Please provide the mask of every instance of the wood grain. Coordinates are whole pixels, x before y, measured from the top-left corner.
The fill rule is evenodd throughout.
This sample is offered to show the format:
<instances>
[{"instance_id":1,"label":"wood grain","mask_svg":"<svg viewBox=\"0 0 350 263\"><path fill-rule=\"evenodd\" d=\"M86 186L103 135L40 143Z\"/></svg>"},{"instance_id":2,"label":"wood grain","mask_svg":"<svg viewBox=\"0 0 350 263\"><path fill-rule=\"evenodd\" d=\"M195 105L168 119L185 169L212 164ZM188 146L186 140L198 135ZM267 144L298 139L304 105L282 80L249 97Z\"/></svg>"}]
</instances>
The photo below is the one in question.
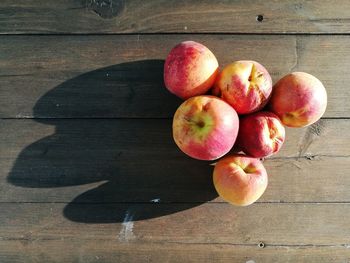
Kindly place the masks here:
<instances>
[{"instance_id":1,"label":"wood grain","mask_svg":"<svg viewBox=\"0 0 350 263\"><path fill-rule=\"evenodd\" d=\"M257 0L240 1L90 0L1 0L0 5L0 255L0 262L239 262L247 263L294 262L350 262L349 230L350 226L350 176L350 133L349 73L350 59L350 2L345 0L327 1L309 0L291 1ZM222 67L235 60L249 59L259 61L269 70L274 82L291 71L306 71L318 77L326 86L329 100L325 118L310 127L299 129L287 129L287 140L280 153L263 161L269 173L269 185L261 200L248 207L233 207L219 198L212 185L212 162L203 162L187 158L174 144L171 134L171 117L181 101L166 90L163 83L163 66L165 57L174 45L188 39L203 43L213 51Z\"/></svg>"},{"instance_id":2,"label":"wood grain","mask_svg":"<svg viewBox=\"0 0 350 263\"><path fill-rule=\"evenodd\" d=\"M265 0L253 1L178 1L174 2L161 0L144 1L138 0L110 0L106 1L92 0L66 0L56 1L20 0L15 2L8 0L2 0L0 4L0 33L5 34L38 33L42 34L61 33L69 34L80 33L154 33L177 32L196 33L200 32L241 33L316 33L321 34L326 33L341 33L346 34L350 32L350 16L348 11L350 7L349 0L339 0L330 2L315 0L310 1L302 0L297 2ZM256 19L260 14L262 21Z\"/></svg>"},{"instance_id":3,"label":"wood grain","mask_svg":"<svg viewBox=\"0 0 350 263\"><path fill-rule=\"evenodd\" d=\"M11 169L13 160L0 160L1 170L0 192L1 190L0 202L79 202L83 203L138 202L152 203L158 201L164 203L178 202L189 203L195 206L203 202L225 202L219 198L212 187L211 177L212 167L190 162L193 168L184 165L181 161L172 161L165 157L163 161L169 167L174 169L181 168L183 172L171 172L167 169L159 174L152 174L148 179L137 177L144 170L153 171L160 162L141 163L139 167L126 166L124 175L115 173L116 179L111 179L105 174L109 171L113 173L111 168L102 169L101 175L95 175L94 182L77 184L77 176L84 170L81 166L91 167L91 164L78 162L76 168L62 162L60 168L65 170L72 177L71 182L61 183L62 180L56 179L56 187L50 186L43 187L50 183L50 178L45 178L45 174L41 175L43 186L31 187L40 175L29 172L25 177L34 176L33 181L26 186L19 178L10 183L5 180L8 173L15 177L19 177L19 168ZM348 189L350 183L348 173L350 166L349 158L320 157L316 160L298 159L278 159L266 160L264 164L269 174L269 186L258 202L350 202L350 195ZM91 178L80 179L80 181L91 181L92 174L84 173ZM170 181L173 191L167 191L167 186ZM52 169L51 174L57 177L58 172ZM34 163L32 170L37 170L40 168ZM26 173L26 168L22 167L21 171ZM123 184L115 182L124 179ZM195 173L195 169L205 172ZM126 178L129 174L133 178ZM152 180L157 180L155 184Z\"/></svg>"},{"instance_id":4,"label":"wood grain","mask_svg":"<svg viewBox=\"0 0 350 263\"><path fill-rule=\"evenodd\" d=\"M292 71L305 71L315 75L325 84L328 94L328 107L324 117L350 117L350 103L348 99L350 92L346 84L350 82L350 75L346 73L350 59L350 36L270 36L248 35L152 35L138 36L133 36L20 36L1 36L0 47L0 118L7 118L167 118L171 117L181 101L167 91L163 83L163 61L171 48L182 40L191 39L204 43L216 54L221 66L238 59L251 59L261 62L270 72L274 81Z\"/></svg>"},{"instance_id":5,"label":"wood grain","mask_svg":"<svg viewBox=\"0 0 350 263\"><path fill-rule=\"evenodd\" d=\"M297 262L304 263L342 263L347 262L350 258L349 249L344 246L323 247L307 246L267 246L261 250L257 245L249 246L241 245L205 244L154 243L120 243L115 240L98 240L98 247L96 241L67 238L60 240L32 240L28 239L5 241L0 241L0 259L2 263L19 263L26 262L30 263L39 262L86 262L127 263L131 262L140 263L148 262L153 263L163 262L167 263L182 262L236 262L251 263L255 262L260 263L293 263Z\"/></svg>"},{"instance_id":6,"label":"wood grain","mask_svg":"<svg viewBox=\"0 0 350 263\"><path fill-rule=\"evenodd\" d=\"M0 120L0 180L1 202L73 202L82 203L119 202L151 202L158 199L162 202L183 202L193 204L212 201L221 202L212 186L212 167L209 162L198 161L187 157L179 150L173 141L171 133L171 120L145 119L49 119L43 120ZM350 134L342 132L350 129L350 122L345 119L328 119L304 129L287 129L287 139L280 153L264 162L270 176L269 188L260 201L265 202L350 202L348 169L350 169Z\"/></svg>"},{"instance_id":7,"label":"wood grain","mask_svg":"<svg viewBox=\"0 0 350 263\"><path fill-rule=\"evenodd\" d=\"M248 207L235 207L226 203L207 203L187 210L185 204L68 204L70 205L55 203L50 204L26 203L1 203L0 228L2 240L23 240L34 241L54 240L109 241L132 244L137 243L159 242L193 244L239 244L257 246L261 241L268 246L304 246L308 245L321 246L348 246L348 230L350 226L348 218L350 214L350 204L254 204ZM173 210L173 207L178 207L178 212L158 217L149 217L157 211ZM146 218L149 220L139 220Z\"/></svg>"}]
</instances>

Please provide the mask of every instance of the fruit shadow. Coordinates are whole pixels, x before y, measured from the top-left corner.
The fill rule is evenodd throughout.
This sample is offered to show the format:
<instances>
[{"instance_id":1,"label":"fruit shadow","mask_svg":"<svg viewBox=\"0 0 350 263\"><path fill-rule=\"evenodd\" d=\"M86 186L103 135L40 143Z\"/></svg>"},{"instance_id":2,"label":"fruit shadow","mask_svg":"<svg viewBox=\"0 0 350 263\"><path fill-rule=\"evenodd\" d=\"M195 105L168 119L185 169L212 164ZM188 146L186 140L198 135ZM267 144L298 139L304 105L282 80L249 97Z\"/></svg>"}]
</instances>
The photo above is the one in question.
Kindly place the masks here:
<instances>
[{"instance_id":1,"label":"fruit shadow","mask_svg":"<svg viewBox=\"0 0 350 263\"><path fill-rule=\"evenodd\" d=\"M55 125L55 133L31 144L21 151L7 179L13 185L29 188L49 188L54 196L60 196L61 187L76 186L84 190L72 200L68 200L63 212L67 219L78 222L93 223L106 223L123 222L126 216L135 221L167 215L197 206L218 197L212 185L212 167L209 163L194 160L182 154L172 140L171 118L181 101L166 90L163 83L163 60L143 60L114 65L88 72L66 81L43 95L34 106L33 113L36 121L46 125ZM96 184L91 188L91 182Z\"/></svg>"}]
</instances>

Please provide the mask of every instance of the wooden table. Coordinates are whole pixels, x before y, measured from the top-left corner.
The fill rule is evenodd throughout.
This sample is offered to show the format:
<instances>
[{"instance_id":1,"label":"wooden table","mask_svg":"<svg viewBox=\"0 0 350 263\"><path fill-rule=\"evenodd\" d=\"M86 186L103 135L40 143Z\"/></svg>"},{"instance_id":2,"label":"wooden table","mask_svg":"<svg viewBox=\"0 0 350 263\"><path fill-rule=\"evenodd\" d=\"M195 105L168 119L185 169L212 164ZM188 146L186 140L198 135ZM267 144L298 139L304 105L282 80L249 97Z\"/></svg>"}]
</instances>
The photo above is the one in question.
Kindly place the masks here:
<instances>
[{"instance_id":1,"label":"wooden table","mask_svg":"<svg viewBox=\"0 0 350 263\"><path fill-rule=\"evenodd\" d=\"M0 248L0 262L240 262L244 263L277 262L349 262L350 258L350 86L350 0L326 1L198 1L36 0L1 0L0 5ZM171 132L171 117L181 101L173 96L164 88L162 70L165 57L173 46L182 40L194 40L205 44L215 53L221 66L238 59L257 60L267 67L275 81L291 71L305 71L315 75L324 82L329 96L328 107L323 119L310 127L301 129L287 129L287 140L280 153L264 162L270 176L268 190L256 204L243 208L234 207L222 201L213 189L210 163L193 160L181 153L173 142Z\"/></svg>"}]
</instances>

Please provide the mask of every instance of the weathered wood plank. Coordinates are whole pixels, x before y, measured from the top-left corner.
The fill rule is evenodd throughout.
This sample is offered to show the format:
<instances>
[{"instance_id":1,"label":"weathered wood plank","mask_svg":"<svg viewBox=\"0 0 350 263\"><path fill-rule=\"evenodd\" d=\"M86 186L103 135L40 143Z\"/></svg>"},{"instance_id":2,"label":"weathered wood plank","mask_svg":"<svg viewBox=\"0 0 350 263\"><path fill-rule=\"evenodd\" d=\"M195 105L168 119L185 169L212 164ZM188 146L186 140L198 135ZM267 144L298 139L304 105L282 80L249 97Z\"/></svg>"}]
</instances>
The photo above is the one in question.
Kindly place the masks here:
<instances>
[{"instance_id":1,"label":"weathered wood plank","mask_svg":"<svg viewBox=\"0 0 350 263\"><path fill-rule=\"evenodd\" d=\"M0 184L0 202L69 202L73 200L78 203L101 202L150 202L157 199L161 202L177 202L198 203L211 201L220 202L213 188L211 175L213 167L207 162L194 160L184 155L177 147L173 141L171 133L171 120L147 119L134 120L120 119L83 119L79 120L65 119L51 120L0 120ZM348 188L350 181L348 174L350 167L350 134L343 131L350 130L350 122L344 119L323 120L309 128L297 129L288 129L286 142L279 154L265 161L270 178L269 187L260 202L350 202L350 195Z\"/></svg>"},{"instance_id":2,"label":"weathered wood plank","mask_svg":"<svg viewBox=\"0 0 350 263\"><path fill-rule=\"evenodd\" d=\"M77 184L76 174L81 174L81 166L92 167L87 162L80 165L76 168L62 164L60 167L73 177L71 182L64 184L58 179L50 184L57 183L55 187L51 186L43 187L36 182L39 175L29 172L25 178L32 175L33 181L27 185L18 178L15 182L7 183L6 178L9 173L20 172L16 169L11 169L13 161L0 159L1 172L0 191L1 191L0 202L77 202L88 203L111 202L176 202L193 203L193 207L202 202L224 202L217 195L212 187L211 174L212 168L194 162L190 163L193 168L184 165L188 161L179 160L173 162L167 158L163 159L169 169L159 168L158 174L152 174L148 179L137 177L137 174L142 174L143 170L154 172L159 162L142 163L139 167L126 166L124 174L117 174L114 180L105 175L110 168L103 170L101 175L96 175L95 182L85 184L84 181L90 182L92 178L80 178L81 184ZM348 188L350 181L348 174L350 167L349 158L320 157L316 160L298 159L271 159L264 162L269 175L269 186L258 202L350 202L350 195ZM42 185L50 183L50 179L42 175ZM167 186L170 181L173 191L168 191ZM180 171L168 172L172 169L183 169ZM34 163L32 169L39 169ZM117 181L124 180L123 184L118 184ZM76 183L76 185L67 187L71 183ZM24 166L21 172L26 172ZM54 168L51 174L55 175ZM14 173L13 178L19 175ZM91 177L92 174L84 174ZM134 176L129 178L126 176Z\"/></svg>"},{"instance_id":3,"label":"weathered wood plank","mask_svg":"<svg viewBox=\"0 0 350 263\"><path fill-rule=\"evenodd\" d=\"M267 246L262 249L257 246L210 244L190 244L168 243L152 243L134 244L116 242L116 240L98 240L98 246L96 246L96 241L86 240L83 241L75 239L66 238L62 240L33 240L29 239L0 241L0 259L2 263L19 263L26 262L30 263L39 262L86 262L127 263L132 262L137 263L152 262L156 263L161 262L167 263L174 262L228 262L257 263L293 263L297 262L304 263L342 263L346 262L350 259L349 248L342 246L323 247L303 246Z\"/></svg>"},{"instance_id":4,"label":"weathered wood plank","mask_svg":"<svg viewBox=\"0 0 350 263\"><path fill-rule=\"evenodd\" d=\"M44 119L28 120L2 119L0 127L1 140L0 157L13 159L17 158L20 151L25 150L29 153L23 157L36 157L45 156L55 159L69 157L65 154L70 153L72 157L79 157L79 154L84 154L105 159L102 153L109 154L115 151L123 151L117 158L123 161L130 160L128 154L136 154L140 156L161 160L165 153L173 159L183 155L172 140L172 119ZM312 125L302 128L287 128L285 143L279 153L271 158L279 158L286 157L290 158L305 157L312 159L319 156L338 157L348 157L349 152L350 134L345 132L350 128L350 121L346 119L323 119Z\"/></svg>"},{"instance_id":5,"label":"weathered wood plank","mask_svg":"<svg viewBox=\"0 0 350 263\"><path fill-rule=\"evenodd\" d=\"M50 36L33 37L13 36L2 36L0 44L0 117L5 118L47 117L52 118L58 117L62 118L79 117L85 118L94 117L171 117L181 101L164 89L163 78L163 61L171 48L180 41L191 39L204 43L213 50L222 66L238 59L251 59L259 61L266 66L275 81L291 71L306 71L320 78L324 83L327 89L329 100L326 117L350 117L350 103L348 99L350 92L345 83L350 82L350 77L347 71L350 59L350 36L295 36L223 35L149 35L145 36Z\"/></svg>"},{"instance_id":6,"label":"weathered wood plank","mask_svg":"<svg viewBox=\"0 0 350 263\"><path fill-rule=\"evenodd\" d=\"M267 246L276 245L292 246L296 245L335 246L347 246L349 242L348 236L350 209L350 204L254 204L248 207L235 207L226 203L204 204L187 210L185 204L65 204L1 203L0 228L2 240L29 240L36 241L53 239L58 240L68 239L86 241L112 240L119 243L170 242L178 243L233 244L256 245L260 242L264 242ZM160 216L165 211L178 211L165 216Z\"/></svg>"},{"instance_id":7,"label":"weathered wood plank","mask_svg":"<svg viewBox=\"0 0 350 263\"><path fill-rule=\"evenodd\" d=\"M2 0L0 4L0 33L5 34L37 33L124 33L177 32L195 33L201 32L250 33L350 33L349 1L343 0L331 1L333 2L316 0L308 1L304 0L296 2L284 1L263 0L255 1L175 1L155 0L151 1L129 0L116 0L100 1L96 0L74 1L68 0L54 1L20 0L15 2L8 0Z\"/></svg>"}]
</instances>

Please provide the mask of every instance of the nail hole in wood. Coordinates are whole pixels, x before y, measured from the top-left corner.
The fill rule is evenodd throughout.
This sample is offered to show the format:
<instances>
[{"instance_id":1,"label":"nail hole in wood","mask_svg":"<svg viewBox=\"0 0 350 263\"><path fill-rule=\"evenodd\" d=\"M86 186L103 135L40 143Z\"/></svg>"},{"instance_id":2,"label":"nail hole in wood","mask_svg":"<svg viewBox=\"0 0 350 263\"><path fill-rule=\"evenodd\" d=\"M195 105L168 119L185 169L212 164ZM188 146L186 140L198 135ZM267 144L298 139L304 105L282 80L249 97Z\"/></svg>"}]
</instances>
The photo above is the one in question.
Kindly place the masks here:
<instances>
[{"instance_id":1,"label":"nail hole in wood","mask_svg":"<svg viewBox=\"0 0 350 263\"><path fill-rule=\"evenodd\" d=\"M265 246L265 244L263 242L259 242L258 247L260 248L264 248Z\"/></svg>"},{"instance_id":2,"label":"nail hole in wood","mask_svg":"<svg viewBox=\"0 0 350 263\"><path fill-rule=\"evenodd\" d=\"M261 22L262 22L264 18L263 15L257 15L256 17L256 21Z\"/></svg>"}]
</instances>

